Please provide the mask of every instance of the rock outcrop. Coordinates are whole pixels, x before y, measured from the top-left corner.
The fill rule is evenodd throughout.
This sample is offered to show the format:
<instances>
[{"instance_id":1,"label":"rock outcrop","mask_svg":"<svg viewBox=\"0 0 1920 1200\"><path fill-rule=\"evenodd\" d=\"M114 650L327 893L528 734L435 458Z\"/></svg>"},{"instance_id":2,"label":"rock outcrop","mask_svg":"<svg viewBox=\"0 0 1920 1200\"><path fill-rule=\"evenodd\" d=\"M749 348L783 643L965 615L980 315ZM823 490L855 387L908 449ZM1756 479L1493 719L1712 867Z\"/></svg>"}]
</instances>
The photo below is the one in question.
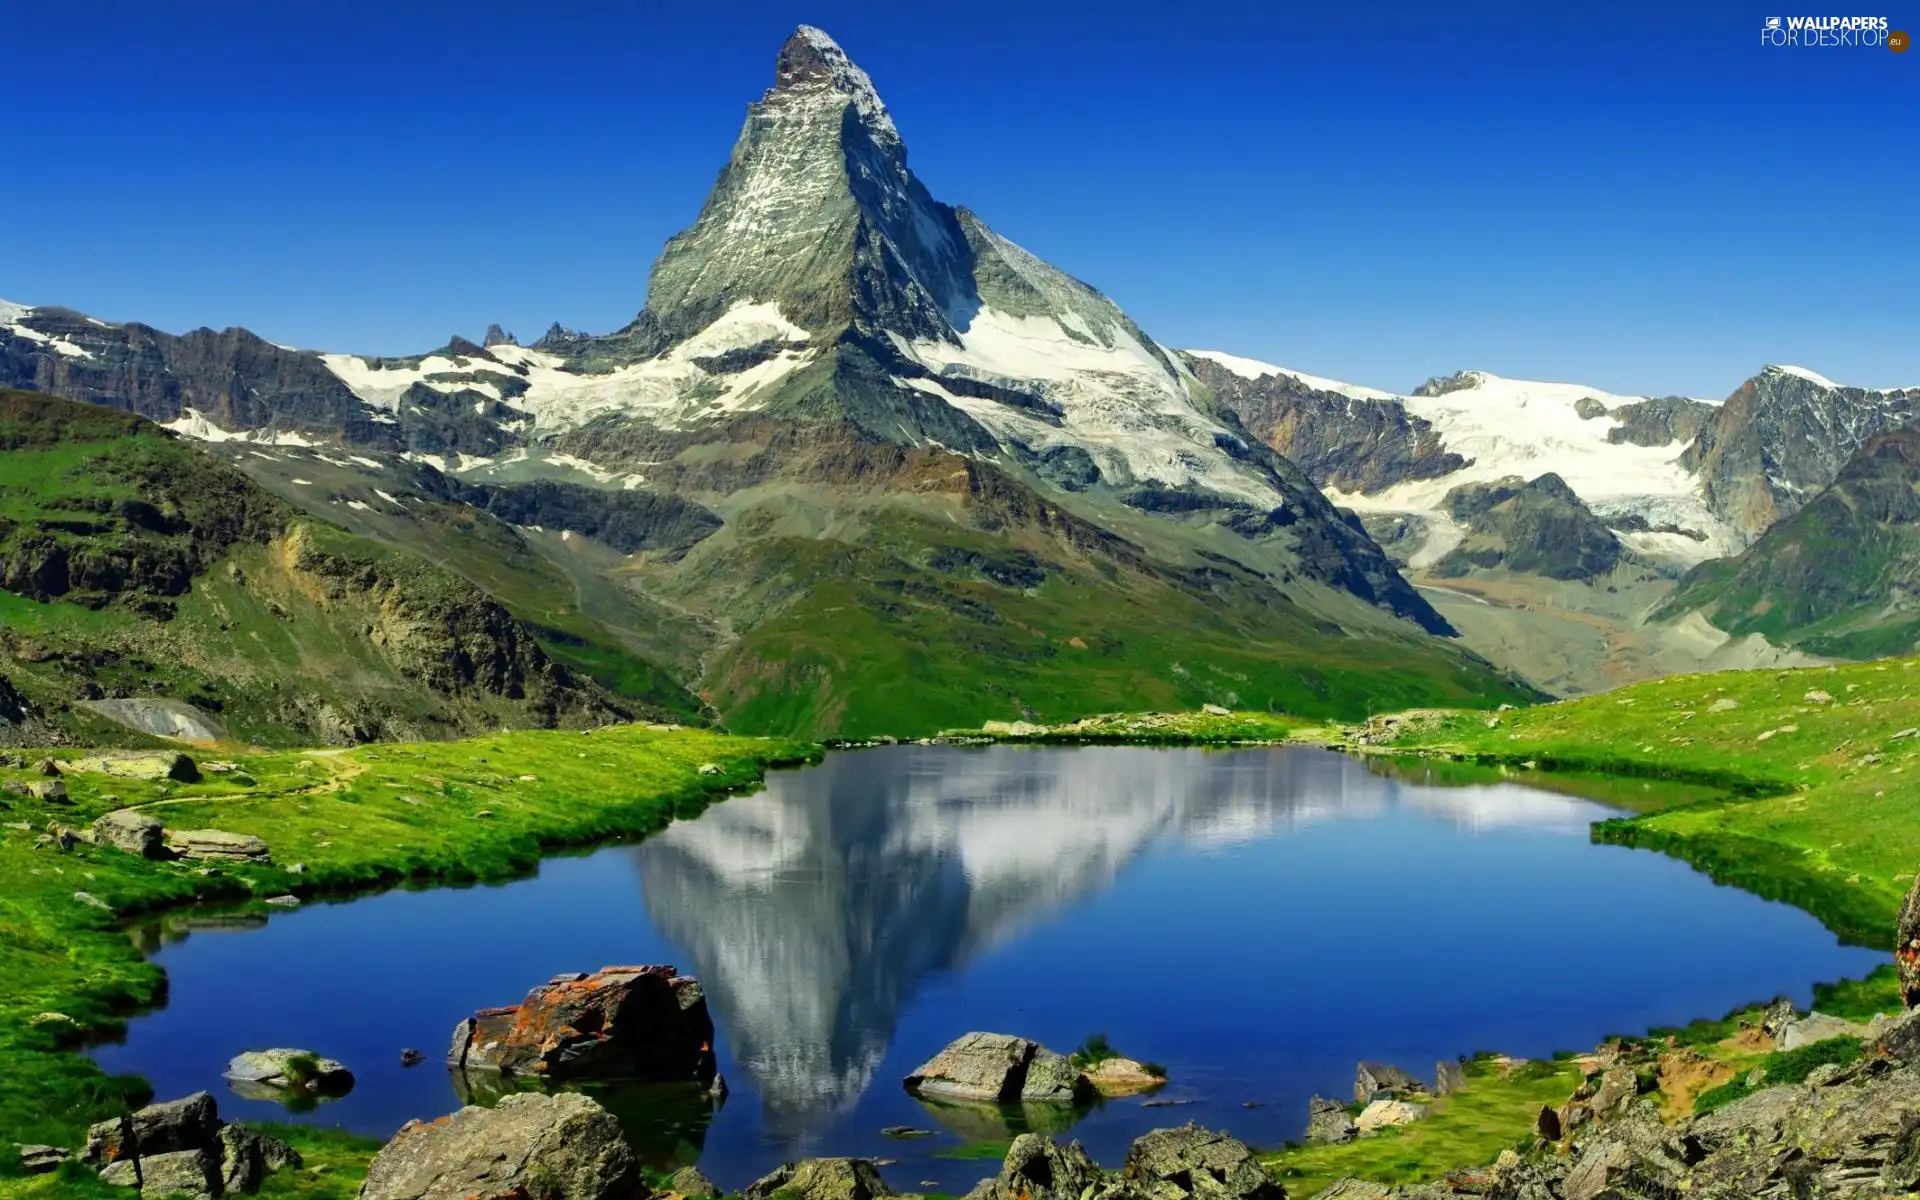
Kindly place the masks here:
<instances>
[{"instance_id":1,"label":"rock outcrop","mask_svg":"<svg viewBox=\"0 0 1920 1200\"><path fill-rule=\"evenodd\" d=\"M872 1200L894 1195L870 1160L856 1158L823 1158L786 1164L751 1184L744 1192L745 1200Z\"/></svg>"},{"instance_id":2,"label":"rock outcrop","mask_svg":"<svg viewBox=\"0 0 1920 1200\"><path fill-rule=\"evenodd\" d=\"M92 823L90 830L93 840L99 844L116 848L143 858L154 859L162 858L168 853L164 844L162 823L148 814L132 809L120 809L104 814Z\"/></svg>"},{"instance_id":3,"label":"rock outcrop","mask_svg":"<svg viewBox=\"0 0 1920 1200\"><path fill-rule=\"evenodd\" d=\"M1184 1127L1156 1130L1134 1141L1119 1172L1102 1171L1075 1141L1064 1146L1036 1133L1014 1139L999 1174L975 1187L966 1200L1286 1200L1286 1189L1269 1177L1245 1143L1190 1123Z\"/></svg>"},{"instance_id":4,"label":"rock outcrop","mask_svg":"<svg viewBox=\"0 0 1920 1200\"><path fill-rule=\"evenodd\" d=\"M1351 1113L1338 1101L1314 1095L1309 1101L1309 1116L1306 1136L1309 1141L1332 1144L1338 1144L1354 1140L1359 1131Z\"/></svg>"},{"instance_id":5,"label":"rock outcrop","mask_svg":"<svg viewBox=\"0 0 1920 1200\"><path fill-rule=\"evenodd\" d=\"M1904 1004L1911 1008L1920 1004L1920 879L1905 896L1897 924L1895 955L1900 992Z\"/></svg>"},{"instance_id":6,"label":"rock outcrop","mask_svg":"<svg viewBox=\"0 0 1920 1200\"><path fill-rule=\"evenodd\" d=\"M211 1094L202 1091L176 1101L150 1105L121 1119L102 1122L90 1127L82 1160L101 1169L102 1181L120 1186L140 1186L142 1195L214 1198L258 1190L266 1174L303 1165L300 1154L284 1142L246 1126L222 1122Z\"/></svg>"},{"instance_id":7,"label":"rock outcrop","mask_svg":"<svg viewBox=\"0 0 1920 1200\"><path fill-rule=\"evenodd\" d=\"M166 848L174 854L186 859L235 862L266 862L270 860L270 851L266 842L256 836L214 829L170 830L166 833Z\"/></svg>"},{"instance_id":8,"label":"rock outcrop","mask_svg":"<svg viewBox=\"0 0 1920 1200\"><path fill-rule=\"evenodd\" d=\"M74 759L62 764L68 772L105 774L125 778L153 781L166 779L186 783L197 782L202 777L193 759L183 753L158 751L86 756Z\"/></svg>"},{"instance_id":9,"label":"rock outcrop","mask_svg":"<svg viewBox=\"0 0 1920 1200\"><path fill-rule=\"evenodd\" d=\"M1464 484L1449 491L1442 504L1450 516L1469 531L1460 544L1434 563L1433 572L1443 577L1459 577L1476 568L1501 568L1564 580L1590 580L1611 571L1620 561L1624 550L1618 539L1557 474L1549 473L1529 481L1513 475L1492 483Z\"/></svg>"},{"instance_id":10,"label":"rock outcrop","mask_svg":"<svg viewBox=\"0 0 1920 1200\"><path fill-rule=\"evenodd\" d=\"M956 1040L904 1079L907 1090L921 1096L991 1103L1026 1101L1070 1103L1087 1098L1094 1090L1084 1074L1062 1056L1022 1037L973 1031Z\"/></svg>"},{"instance_id":11,"label":"rock outcrop","mask_svg":"<svg viewBox=\"0 0 1920 1200\"><path fill-rule=\"evenodd\" d=\"M492 1108L469 1106L432 1122L409 1122L374 1158L359 1196L365 1200L626 1200L643 1194L637 1164L614 1117L588 1097L576 1093L544 1094L522 1093L507 1096Z\"/></svg>"},{"instance_id":12,"label":"rock outcrop","mask_svg":"<svg viewBox=\"0 0 1920 1200\"><path fill-rule=\"evenodd\" d=\"M628 966L558 976L529 992L522 1004L483 1010L456 1025L448 1058L449 1067L465 1071L492 1071L557 1080L592 1079L710 1082L715 1075L714 1030L703 990L695 978L679 975L673 966Z\"/></svg>"}]
</instances>

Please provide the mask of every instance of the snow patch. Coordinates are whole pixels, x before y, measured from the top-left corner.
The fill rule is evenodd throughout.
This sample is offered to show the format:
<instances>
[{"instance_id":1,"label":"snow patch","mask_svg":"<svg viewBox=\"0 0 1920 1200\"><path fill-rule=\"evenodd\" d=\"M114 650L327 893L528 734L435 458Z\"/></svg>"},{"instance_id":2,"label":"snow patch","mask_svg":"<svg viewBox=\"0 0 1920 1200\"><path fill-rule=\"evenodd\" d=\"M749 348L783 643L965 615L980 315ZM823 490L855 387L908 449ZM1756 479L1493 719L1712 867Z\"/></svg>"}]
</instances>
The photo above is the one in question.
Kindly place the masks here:
<instances>
[{"instance_id":1,"label":"snow patch","mask_svg":"<svg viewBox=\"0 0 1920 1200\"><path fill-rule=\"evenodd\" d=\"M1038 450L1069 444L1085 448L1111 481L1152 480L1175 486L1190 484L1268 509L1282 500L1266 477L1219 450L1216 438L1234 436L1195 408L1184 377L1172 370L1120 320L1096 328L1082 316L1072 331L1048 314L1018 316L983 306L958 333L962 344L889 335L900 352L937 374L967 377L1038 394L1060 411L1058 426L1004 403L958 395L937 381L923 378L895 379L896 383L935 395L972 417L1004 441L1015 437Z\"/></svg>"},{"instance_id":2,"label":"snow patch","mask_svg":"<svg viewBox=\"0 0 1920 1200\"><path fill-rule=\"evenodd\" d=\"M304 448L310 449L323 445L295 431L263 429L237 432L224 429L190 405L182 410L182 416L170 422L160 423L161 427L183 436L208 443L233 443ZM270 458L255 451L256 456Z\"/></svg>"},{"instance_id":3,"label":"snow patch","mask_svg":"<svg viewBox=\"0 0 1920 1200\"><path fill-rule=\"evenodd\" d=\"M380 489L375 488L374 493L386 502L397 507L402 507L402 502L392 495Z\"/></svg>"},{"instance_id":4,"label":"snow patch","mask_svg":"<svg viewBox=\"0 0 1920 1200\"><path fill-rule=\"evenodd\" d=\"M371 507L364 503L358 500L348 500L346 503L347 507L359 511L368 512L372 511Z\"/></svg>"},{"instance_id":5,"label":"snow patch","mask_svg":"<svg viewBox=\"0 0 1920 1200\"><path fill-rule=\"evenodd\" d=\"M809 333L786 318L773 302L737 304L704 329L663 356L605 373L585 374L566 369L563 357L522 347L497 346L490 351L504 362L523 369L529 389L512 402L542 434L574 427L607 412L629 412L665 427L682 427L718 413L749 410L769 388L812 357L813 351L786 350L741 372L711 375L691 360L769 341L806 342ZM498 397L495 386L427 380L426 375L460 370L491 369L491 364L461 368L447 357L430 356L413 365L375 365L357 355L321 355L322 362L363 402L386 413L394 412L402 395L417 382L447 392L470 388Z\"/></svg>"},{"instance_id":6,"label":"snow patch","mask_svg":"<svg viewBox=\"0 0 1920 1200\"><path fill-rule=\"evenodd\" d=\"M1765 370L1782 373L1803 379L1825 388L1838 390L1843 386L1820 374L1803 367L1785 364L1769 364Z\"/></svg>"},{"instance_id":7,"label":"snow patch","mask_svg":"<svg viewBox=\"0 0 1920 1200\"><path fill-rule=\"evenodd\" d=\"M1284 376L1292 378L1313 389L1335 393L1355 399L1376 400L1393 400L1401 398L1394 393L1326 378L1219 351L1209 350L1191 350L1185 352L1193 357L1208 360L1245 379L1254 380L1269 376Z\"/></svg>"},{"instance_id":8,"label":"snow patch","mask_svg":"<svg viewBox=\"0 0 1920 1200\"><path fill-rule=\"evenodd\" d=\"M378 460L355 454L350 454L346 456L353 462L374 470L385 470L384 464Z\"/></svg>"}]
</instances>

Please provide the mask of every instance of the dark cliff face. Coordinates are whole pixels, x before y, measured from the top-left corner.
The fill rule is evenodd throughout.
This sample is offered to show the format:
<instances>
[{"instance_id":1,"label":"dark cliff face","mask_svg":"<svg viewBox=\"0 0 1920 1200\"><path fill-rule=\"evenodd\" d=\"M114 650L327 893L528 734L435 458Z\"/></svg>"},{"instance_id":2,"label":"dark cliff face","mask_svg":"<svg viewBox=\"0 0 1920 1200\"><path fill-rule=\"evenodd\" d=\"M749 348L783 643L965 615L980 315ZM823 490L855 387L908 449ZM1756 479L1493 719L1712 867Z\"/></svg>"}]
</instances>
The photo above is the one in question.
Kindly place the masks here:
<instances>
[{"instance_id":1,"label":"dark cliff face","mask_svg":"<svg viewBox=\"0 0 1920 1200\"><path fill-rule=\"evenodd\" d=\"M1528 482L1516 475L1488 484L1465 484L1450 491L1442 502L1446 513L1470 531L1460 545L1440 559L1432 569L1437 576L1458 577L1475 568L1501 568L1564 580L1591 580L1614 569L1624 553L1618 540L1558 475L1549 473Z\"/></svg>"},{"instance_id":2,"label":"dark cliff face","mask_svg":"<svg viewBox=\"0 0 1920 1200\"><path fill-rule=\"evenodd\" d=\"M401 438L395 425L382 421L331 372L317 354L278 347L244 329L198 330L177 337L140 324L109 325L64 309L38 307L17 322L39 339L0 324L0 385L124 409L163 423L179 420L189 408L226 430L272 429L388 449L399 449Z\"/></svg>"},{"instance_id":3,"label":"dark cliff face","mask_svg":"<svg viewBox=\"0 0 1920 1200\"><path fill-rule=\"evenodd\" d=\"M1797 511L1809 498L1835 480L1842 466L1868 439L1920 417L1920 390L1880 392L1856 388L1830 387L1792 371L1771 366L1736 390L1698 433L1681 462L1700 476L1704 493L1713 511L1749 536L1757 536L1775 522Z\"/></svg>"},{"instance_id":4,"label":"dark cliff face","mask_svg":"<svg viewBox=\"0 0 1920 1200\"><path fill-rule=\"evenodd\" d=\"M1847 463L1833 483L1768 531L1736 559L1707 562L1685 577L1661 615L1674 616L1699 608L1714 625L1737 635L1760 633L1776 643L1798 646L1813 653L1846 657L1870 657L1910 652L1920 639L1920 422L1870 439Z\"/></svg>"},{"instance_id":5,"label":"dark cliff face","mask_svg":"<svg viewBox=\"0 0 1920 1200\"><path fill-rule=\"evenodd\" d=\"M1350 493L1375 494L1405 481L1440 478L1469 464L1467 459L1446 449L1429 421L1410 415L1398 401L1354 398L1313 388L1292 376L1270 373L1252 381L1202 356L1185 356L1196 377L1211 388L1220 403L1234 410L1252 435L1299 466L1317 486Z\"/></svg>"},{"instance_id":6,"label":"dark cliff face","mask_svg":"<svg viewBox=\"0 0 1920 1200\"><path fill-rule=\"evenodd\" d=\"M1608 442L1652 447L1692 441L1719 411L1718 406L1684 397L1668 396L1624 404L1603 412L1619 420L1620 424L1608 431Z\"/></svg>"}]
</instances>

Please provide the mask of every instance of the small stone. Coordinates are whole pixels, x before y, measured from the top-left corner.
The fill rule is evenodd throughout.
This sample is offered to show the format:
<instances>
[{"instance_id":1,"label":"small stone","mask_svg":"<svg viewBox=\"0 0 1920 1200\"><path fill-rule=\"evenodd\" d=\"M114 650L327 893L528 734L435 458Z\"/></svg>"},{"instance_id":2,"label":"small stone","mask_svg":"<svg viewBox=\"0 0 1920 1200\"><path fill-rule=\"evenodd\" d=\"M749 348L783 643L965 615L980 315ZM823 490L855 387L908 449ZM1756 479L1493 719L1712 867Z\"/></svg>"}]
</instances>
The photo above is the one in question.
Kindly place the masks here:
<instances>
[{"instance_id":1,"label":"small stone","mask_svg":"<svg viewBox=\"0 0 1920 1200\"><path fill-rule=\"evenodd\" d=\"M425 1061L425 1053L415 1048L406 1048L401 1053L401 1063L404 1069L416 1066Z\"/></svg>"},{"instance_id":2,"label":"small stone","mask_svg":"<svg viewBox=\"0 0 1920 1200\"><path fill-rule=\"evenodd\" d=\"M698 768L698 773L703 776L715 776L723 773L723 769L717 764L709 762L701 764Z\"/></svg>"},{"instance_id":3,"label":"small stone","mask_svg":"<svg viewBox=\"0 0 1920 1200\"><path fill-rule=\"evenodd\" d=\"M1716 713L1736 710L1739 706L1738 701L1729 697L1723 697L1715 700L1706 710L1711 713Z\"/></svg>"},{"instance_id":4,"label":"small stone","mask_svg":"<svg viewBox=\"0 0 1920 1200\"><path fill-rule=\"evenodd\" d=\"M1834 699L1832 695L1823 689L1814 689L1806 692L1804 698L1808 703L1821 704L1831 703Z\"/></svg>"},{"instance_id":5,"label":"small stone","mask_svg":"<svg viewBox=\"0 0 1920 1200\"><path fill-rule=\"evenodd\" d=\"M265 898L264 903L279 907L290 908L299 907L302 902L298 897L288 894L283 894Z\"/></svg>"},{"instance_id":6,"label":"small stone","mask_svg":"<svg viewBox=\"0 0 1920 1200\"><path fill-rule=\"evenodd\" d=\"M86 891L76 891L73 895L74 901L109 912L113 911L112 906L103 900Z\"/></svg>"},{"instance_id":7,"label":"small stone","mask_svg":"<svg viewBox=\"0 0 1920 1200\"><path fill-rule=\"evenodd\" d=\"M29 1174L42 1174L54 1171L72 1158L71 1152L63 1148L38 1144L20 1144L17 1148L23 1169Z\"/></svg>"},{"instance_id":8,"label":"small stone","mask_svg":"<svg viewBox=\"0 0 1920 1200\"><path fill-rule=\"evenodd\" d=\"M880 1132L882 1136L898 1139L909 1139L935 1136L937 1131L908 1126L895 1125L881 1128Z\"/></svg>"}]
</instances>

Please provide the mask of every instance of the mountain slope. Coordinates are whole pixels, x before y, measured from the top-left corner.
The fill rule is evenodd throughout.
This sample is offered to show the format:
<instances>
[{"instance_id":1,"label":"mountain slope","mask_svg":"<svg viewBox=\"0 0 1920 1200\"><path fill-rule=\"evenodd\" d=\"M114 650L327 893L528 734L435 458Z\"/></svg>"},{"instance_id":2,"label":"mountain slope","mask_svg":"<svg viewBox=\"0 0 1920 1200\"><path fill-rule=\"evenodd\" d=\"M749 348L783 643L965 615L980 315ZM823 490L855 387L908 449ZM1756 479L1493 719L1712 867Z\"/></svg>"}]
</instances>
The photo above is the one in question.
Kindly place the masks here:
<instances>
[{"instance_id":1,"label":"mountain slope","mask_svg":"<svg viewBox=\"0 0 1920 1200\"><path fill-rule=\"evenodd\" d=\"M527 628L477 589L419 559L304 517L236 472L138 417L29 393L0 390L0 673L21 699L2 735L13 741L108 731L110 718L226 733L263 742L353 741L396 736L445 736L501 727L598 724L636 711L550 661Z\"/></svg>"},{"instance_id":2,"label":"mountain slope","mask_svg":"<svg viewBox=\"0 0 1920 1200\"><path fill-rule=\"evenodd\" d=\"M1702 565L1684 579L1663 612L1672 616L1699 609L1715 626L1735 634L1761 633L1774 642L1825 655L1860 658L1910 652L1920 641L1920 422L1874 437L1844 465L1835 481L1771 528L1738 558Z\"/></svg>"},{"instance_id":3,"label":"mountain slope","mask_svg":"<svg viewBox=\"0 0 1920 1200\"><path fill-rule=\"evenodd\" d=\"M1886 391L1843 386L1800 367L1770 366L1740 387L1691 442L1681 463L1699 476L1703 495L1715 513L1750 537L1756 537L1836 479L1841 468L1871 438L1920 417L1920 388Z\"/></svg>"},{"instance_id":4,"label":"mountain slope","mask_svg":"<svg viewBox=\"0 0 1920 1200\"><path fill-rule=\"evenodd\" d=\"M1334 715L1369 707L1368 697L1491 704L1526 688L1445 639L1451 630L1352 517L1335 509L1304 472L1243 428L1240 415L1104 296L993 233L975 214L936 202L908 168L905 145L869 80L824 33L803 27L780 49L773 87L752 106L730 159L693 226L670 241L652 273L645 310L605 337L555 330L526 348L499 334L400 360L282 350L238 331L174 339L54 310L8 310L0 370L154 415L213 445L284 498L366 534L427 553L547 629L670 662L737 729L812 733L919 732L1001 716L1065 719L1098 709L1237 698ZM631 496L617 504L550 489L561 483ZM234 353L194 358L190 348L218 344ZM477 536L436 544L436 535L459 527Z\"/></svg>"}]
</instances>

